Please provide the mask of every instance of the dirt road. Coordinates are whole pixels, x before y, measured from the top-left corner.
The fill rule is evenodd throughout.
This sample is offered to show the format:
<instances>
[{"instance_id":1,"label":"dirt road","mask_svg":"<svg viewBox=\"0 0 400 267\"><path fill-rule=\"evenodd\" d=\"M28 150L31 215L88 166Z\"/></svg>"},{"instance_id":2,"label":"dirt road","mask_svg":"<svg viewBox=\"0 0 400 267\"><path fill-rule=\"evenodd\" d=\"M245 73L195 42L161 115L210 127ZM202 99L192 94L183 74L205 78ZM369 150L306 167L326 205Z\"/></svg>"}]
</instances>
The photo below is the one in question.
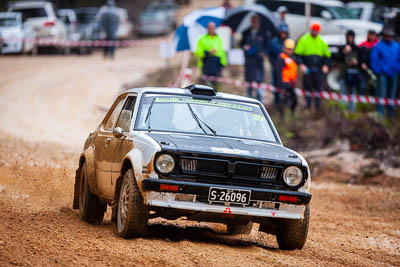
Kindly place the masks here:
<instances>
[{"instance_id":1,"label":"dirt road","mask_svg":"<svg viewBox=\"0 0 400 267\"><path fill-rule=\"evenodd\" d=\"M354 185L343 183L346 174L326 170L315 177L312 189L311 222L308 241L302 251L279 251L274 237L255 230L248 236L227 236L223 225L178 221L150 220L149 234L145 238L126 240L117 237L115 227L110 220L110 210L102 225L92 226L79 220L77 212L71 209L74 173L79 153L87 134L97 125L123 84L141 78L147 72L154 70L164 64L158 58L156 46L137 48L119 50L115 61L104 61L99 53L86 57L71 56L7 57L0 58L0 158L0 266L117 266L121 265L140 266L280 266L284 265L297 266L400 266L400 187Z\"/></svg>"}]
</instances>

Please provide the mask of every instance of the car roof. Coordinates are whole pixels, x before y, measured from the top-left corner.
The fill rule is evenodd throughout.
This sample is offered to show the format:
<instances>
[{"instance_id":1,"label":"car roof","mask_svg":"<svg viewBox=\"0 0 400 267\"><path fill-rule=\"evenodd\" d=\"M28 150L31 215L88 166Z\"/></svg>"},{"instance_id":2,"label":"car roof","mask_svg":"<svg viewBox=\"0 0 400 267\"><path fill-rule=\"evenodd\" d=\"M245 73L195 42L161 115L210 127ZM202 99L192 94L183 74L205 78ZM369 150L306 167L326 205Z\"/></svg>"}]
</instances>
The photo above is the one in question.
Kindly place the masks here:
<instances>
[{"instance_id":1,"label":"car roof","mask_svg":"<svg viewBox=\"0 0 400 267\"><path fill-rule=\"evenodd\" d=\"M375 5L374 3L368 2L350 2L345 5L348 7L352 7L350 8L357 7L374 7Z\"/></svg>"},{"instance_id":2,"label":"car roof","mask_svg":"<svg viewBox=\"0 0 400 267\"><path fill-rule=\"evenodd\" d=\"M190 96L196 95L197 94L193 94L187 89L181 88L159 87L144 87L140 88L135 88L129 89L120 94L131 93L137 93L141 94L146 93L157 93L184 94ZM217 97L222 98L241 101L252 102L255 104L260 104L258 103L260 102L255 99L237 95L219 92L217 92L216 95Z\"/></svg>"},{"instance_id":3,"label":"car roof","mask_svg":"<svg viewBox=\"0 0 400 267\"><path fill-rule=\"evenodd\" d=\"M325 1L317 0L276 0L282 2L282 5L284 5L284 2L302 2L304 3L309 2L313 4L315 4L323 6L338 6L343 7L344 5L344 3L340 1L336 0L323 0Z\"/></svg>"},{"instance_id":4,"label":"car roof","mask_svg":"<svg viewBox=\"0 0 400 267\"><path fill-rule=\"evenodd\" d=\"M16 2L11 2L9 3L9 7L16 7L21 8L19 7L25 8L23 7L28 8L43 7L47 5L52 5L52 3L45 1L20 1Z\"/></svg>"}]
</instances>

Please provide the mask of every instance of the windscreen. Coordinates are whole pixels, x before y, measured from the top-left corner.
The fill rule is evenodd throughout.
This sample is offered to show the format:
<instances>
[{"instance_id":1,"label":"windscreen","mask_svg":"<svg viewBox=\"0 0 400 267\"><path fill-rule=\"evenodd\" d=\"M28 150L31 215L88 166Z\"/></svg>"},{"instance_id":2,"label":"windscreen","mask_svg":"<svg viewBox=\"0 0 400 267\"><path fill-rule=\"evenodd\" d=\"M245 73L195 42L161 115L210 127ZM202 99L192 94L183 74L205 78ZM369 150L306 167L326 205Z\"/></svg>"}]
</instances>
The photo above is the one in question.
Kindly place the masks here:
<instances>
[{"instance_id":1,"label":"windscreen","mask_svg":"<svg viewBox=\"0 0 400 267\"><path fill-rule=\"evenodd\" d=\"M17 22L16 18L0 18L0 27L13 27L17 26Z\"/></svg>"},{"instance_id":2,"label":"windscreen","mask_svg":"<svg viewBox=\"0 0 400 267\"><path fill-rule=\"evenodd\" d=\"M201 134L232 137L265 141L272 142L277 142L268 119L258 104L254 104L243 102L215 99L198 99L187 96L182 96L146 95L142 101L136 128L142 130L166 131L175 132Z\"/></svg>"},{"instance_id":3,"label":"windscreen","mask_svg":"<svg viewBox=\"0 0 400 267\"><path fill-rule=\"evenodd\" d=\"M352 17L354 16L345 8L341 7L336 7L336 6L334 7L328 7L328 11L329 9L333 15L335 19L356 19L356 17Z\"/></svg>"},{"instance_id":4,"label":"windscreen","mask_svg":"<svg viewBox=\"0 0 400 267\"><path fill-rule=\"evenodd\" d=\"M17 8L12 10L15 12L20 12L22 15L24 22L26 19L33 18L47 17L46 9L42 8L23 8L19 9Z\"/></svg>"},{"instance_id":5,"label":"windscreen","mask_svg":"<svg viewBox=\"0 0 400 267\"><path fill-rule=\"evenodd\" d=\"M82 11L78 11L76 12L77 16L77 19L79 23L84 24L88 24L92 22L95 18L97 13L95 12L97 11L90 11L86 12Z\"/></svg>"}]
</instances>

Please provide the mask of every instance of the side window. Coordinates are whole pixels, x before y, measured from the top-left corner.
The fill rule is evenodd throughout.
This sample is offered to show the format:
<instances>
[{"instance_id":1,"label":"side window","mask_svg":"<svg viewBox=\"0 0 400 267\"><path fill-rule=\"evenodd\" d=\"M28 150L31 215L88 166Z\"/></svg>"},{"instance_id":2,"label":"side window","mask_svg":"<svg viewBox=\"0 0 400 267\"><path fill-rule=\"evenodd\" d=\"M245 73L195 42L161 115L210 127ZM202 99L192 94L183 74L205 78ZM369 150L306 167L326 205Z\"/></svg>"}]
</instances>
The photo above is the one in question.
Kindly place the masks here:
<instances>
[{"instance_id":1,"label":"side window","mask_svg":"<svg viewBox=\"0 0 400 267\"><path fill-rule=\"evenodd\" d=\"M129 131L132 120L132 116L136 101L137 97L135 96L128 96L127 100L124 105L122 109L121 114L119 117L116 127L121 127L125 133Z\"/></svg>"},{"instance_id":2,"label":"side window","mask_svg":"<svg viewBox=\"0 0 400 267\"><path fill-rule=\"evenodd\" d=\"M105 125L105 130L108 131L112 131L113 127L115 124L116 120L117 120L121 109L124 102L125 98L121 98L118 103L114 108Z\"/></svg>"},{"instance_id":3,"label":"side window","mask_svg":"<svg viewBox=\"0 0 400 267\"><path fill-rule=\"evenodd\" d=\"M275 1L259 0L255 2L257 3L255 4L259 4L264 6L271 11L275 11L274 12L279 8L277 7L283 6L287 3L285 2L279 1Z\"/></svg>"},{"instance_id":4,"label":"side window","mask_svg":"<svg viewBox=\"0 0 400 267\"><path fill-rule=\"evenodd\" d=\"M320 5L316 5L312 4L311 7L311 15L312 17L316 17L320 18L322 17L321 14L322 10L327 10L325 9L321 6Z\"/></svg>"},{"instance_id":5,"label":"side window","mask_svg":"<svg viewBox=\"0 0 400 267\"><path fill-rule=\"evenodd\" d=\"M287 1L286 3L285 1L286 8L287 6L288 12L289 14L305 16L305 4L300 2L295 2Z\"/></svg>"}]
</instances>

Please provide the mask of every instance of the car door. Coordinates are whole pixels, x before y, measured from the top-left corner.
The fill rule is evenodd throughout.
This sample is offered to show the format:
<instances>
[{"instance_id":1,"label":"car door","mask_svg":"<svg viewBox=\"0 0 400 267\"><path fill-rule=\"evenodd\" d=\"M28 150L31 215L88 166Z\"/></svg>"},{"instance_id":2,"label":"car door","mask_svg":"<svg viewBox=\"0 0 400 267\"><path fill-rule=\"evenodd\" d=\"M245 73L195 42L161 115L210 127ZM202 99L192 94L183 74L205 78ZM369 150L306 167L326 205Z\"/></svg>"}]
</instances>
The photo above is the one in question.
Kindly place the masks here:
<instances>
[{"instance_id":1,"label":"car door","mask_svg":"<svg viewBox=\"0 0 400 267\"><path fill-rule=\"evenodd\" d=\"M111 109L107 114L99 128L96 136L94 141L95 147L95 159L96 177L99 193L99 195L104 196L108 195L112 187L111 183L112 161L112 155L109 147L113 138L113 130L118 118L126 98L126 95L122 95L115 101Z\"/></svg>"},{"instance_id":2,"label":"car door","mask_svg":"<svg viewBox=\"0 0 400 267\"><path fill-rule=\"evenodd\" d=\"M125 136L118 138L113 136L109 144L105 149L106 150L106 154L110 156L111 172L109 187L107 188L105 197L112 198L114 193L115 182L120 175L120 170L121 162L124 156L133 148L133 144L131 140ZM114 128L118 127L122 128L124 133L129 133L132 123L134 108L136 103L137 95L129 95L124 103L124 104Z\"/></svg>"}]
</instances>

